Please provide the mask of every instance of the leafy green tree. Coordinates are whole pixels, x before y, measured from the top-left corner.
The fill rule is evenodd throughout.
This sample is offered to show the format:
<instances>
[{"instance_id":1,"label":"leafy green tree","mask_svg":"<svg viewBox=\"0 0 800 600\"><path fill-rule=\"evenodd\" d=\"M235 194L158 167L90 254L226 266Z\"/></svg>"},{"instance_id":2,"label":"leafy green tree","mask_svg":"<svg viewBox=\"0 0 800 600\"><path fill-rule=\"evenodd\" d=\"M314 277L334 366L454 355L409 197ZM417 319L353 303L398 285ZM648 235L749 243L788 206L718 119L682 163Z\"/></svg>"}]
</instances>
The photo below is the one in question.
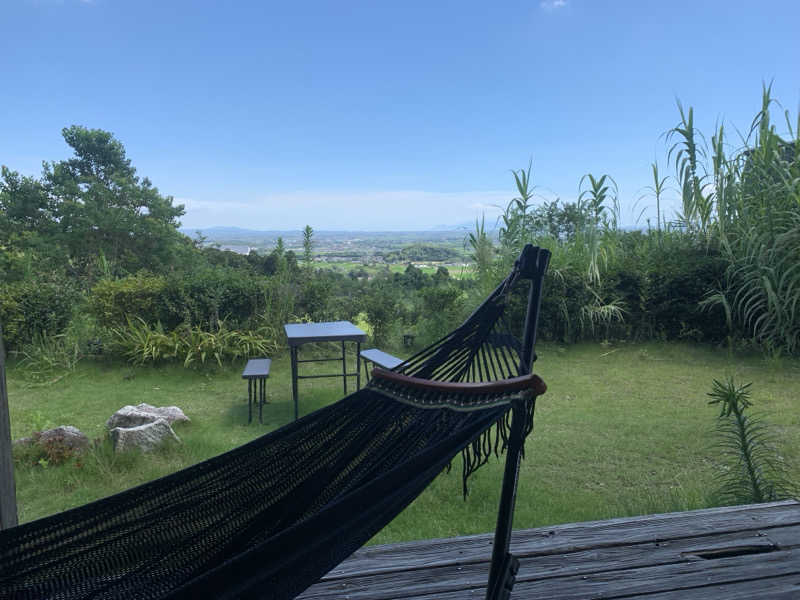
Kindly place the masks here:
<instances>
[{"instance_id":1,"label":"leafy green tree","mask_svg":"<svg viewBox=\"0 0 800 600\"><path fill-rule=\"evenodd\" d=\"M83 271L102 253L109 262L128 272L144 268L159 272L168 266L182 236L177 230L179 217L184 214L184 205L174 205L172 197L162 196L147 178L139 179L123 146L110 132L74 125L61 131L65 140L74 152L74 157L67 160L43 164L42 184L52 205L53 218L57 224L57 236L67 248L73 264Z\"/></svg>"},{"instance_id":2,"label":"leafy green tree","mask_svg":"<svg viewBox=\"0 0 800 600\"><path fill-rule=\"evenodd\" d=\"M449 272L447 268L443 266L439 266L435 272L432 277L433 280L437 285L449 282L450 278Z\"/></svg>"},{"instance_id":3,"label":"leafy green tree","mask_svg":"<svg viewBox=\"0 0 800 600\"><path fill-rule=\"evenodd\" d=\"M424 272L419 268L410 263L408 263L404 272L400 279L404 285L411 289L418 290L426 285L426 277Z\"/></svg>"},{"instance_id":4,"label":"leafy green tree","mask_svg":"<svg viewBox=\"0 0 800 600\"><path fill-rule=\"evenodd\" d=\"M457 326L464 316L464 296L461 290L450 283L424 288L420 293L422 304L422 322L420 328L420 332L426 342L431 342L445 335Z\"/></svg>"},{"instance_id":5,"label":"leafy green tree","mask_svg":"<svg viewBox=\"0 0 800 600\"><path fill-rule=\"evenodd\" d=\"M389 340L391 331L397 320L399 308L396 291L387 280L379 279L370 285L363 298L363 307L368 322L372 328L372 335L374 344L380 346L385 345Z\"/></svg>"},{"instance_id":6,"label":"leafy green tree","mask_svg":"<svg viewBox=\"0 0 800 600\"><path fill-rule=\"evenodd\" d=\"M568 242L573 241L578 233L584 230L588 219L585 210L577 203L566 202L562 203L558 199L548 202L546 201L532 212L532 227L535 238L548 237L561 242Z\"/></svg>"},{"instance_id":7,"label":"leafy green tree","mask_svg":"<svg viewBox=\"0 0 800 600\"><path fill-rule=\"evenodd\" d=\"M0 280L7 283L18 281L29 281L40 273L62 271L68 257L59 244L52 243L54 234L58 226L54 203L40 182L34 178L23 176L2 166L0 177Z\"/></svg>"},{"instance_id":8,"label":"leafy green tree","mask_svg":"<svg viewBox=\"0 0 800 600\"><path fill-rule=\"evenodd\" d=\"M286 271L286 251L284 242L282 237L278 237L275 247L268 256L265 268L269 274L284 274Z\"/></svg>"},{"instance_id":9,"label":"leafy green tree","mask_svg":"<svg viewBox=\"0 0 800 600\"><path fill-rule=\"evenodd\" d=\"M0 240L6 242L11 241L12 237L33 233L41 235L51 233L57 225L55 219L55 204L39 181L32 177L26 177L3 166L0 170L1 177L0 182Z\"/></svg>"}]
</instances>

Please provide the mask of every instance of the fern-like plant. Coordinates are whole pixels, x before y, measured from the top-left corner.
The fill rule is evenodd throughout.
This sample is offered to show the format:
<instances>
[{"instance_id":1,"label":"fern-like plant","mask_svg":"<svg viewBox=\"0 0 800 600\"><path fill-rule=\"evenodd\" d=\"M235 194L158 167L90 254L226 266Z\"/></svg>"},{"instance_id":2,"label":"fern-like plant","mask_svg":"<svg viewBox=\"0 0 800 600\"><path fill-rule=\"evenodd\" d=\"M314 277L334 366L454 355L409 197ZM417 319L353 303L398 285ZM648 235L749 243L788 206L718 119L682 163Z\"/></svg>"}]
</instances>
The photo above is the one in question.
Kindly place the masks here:
<instances>
[{"instance_id":1,"label":"fern-like plant","mask_svg":"<svg viewBox=\"0 0 800 600\"><path fill-rule=\"evenodd\" d=\"M720 404L720 411L717 421L718 442L717 447L725 463L719 477L720 485L716 493L716 498L720 504L740 504L765 502L789 498L797 494L797 488L787 479L787 468L776 452L773 437L767 425L760 417L749 414L748 410L752 405L749 392L752 382L738 387L730 376L725 382L714 381L712 392L708 394L712 399L708 404Z\"/></svg>"}]
</instances>

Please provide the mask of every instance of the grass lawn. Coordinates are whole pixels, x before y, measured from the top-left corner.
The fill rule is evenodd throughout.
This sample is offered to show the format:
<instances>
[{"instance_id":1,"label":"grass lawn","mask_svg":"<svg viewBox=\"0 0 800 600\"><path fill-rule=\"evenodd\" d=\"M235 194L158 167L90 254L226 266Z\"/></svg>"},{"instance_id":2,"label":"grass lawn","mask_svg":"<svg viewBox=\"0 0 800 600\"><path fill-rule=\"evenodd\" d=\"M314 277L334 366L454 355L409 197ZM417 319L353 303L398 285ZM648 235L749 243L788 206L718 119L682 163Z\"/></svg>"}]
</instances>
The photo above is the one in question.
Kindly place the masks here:
<instances>
[{"instance_id":1,"label":"grass lawn","mask_svg":"<svg viewBox=\"0 0 800 600\"><path fill-rule=\"evenodd\" d=\"M740 383L752 381L753 407L767 419L780 442L780 454L790 465L795 482L800 481L800 362L796 360L766 360L758 356L729 357L726 351L684 344L651 343L608 346L539 344L536 371L548 382L549 392L538 401L534 435L528 439L520 480L515 522L517 528L709 506L716 466L712 433L718 407L706 405L713 379L734 374ZM148 454L113 455L107 440L81 459L58 466L16 463L16 480L20 520L24 522L73 507L166 474L232 448L289 422L293 413L288 355L275 356L267 389L264 424L247 424L246 383L240 377L242 364L203 374L178 367L141 368L85 362L73 373L53 385L35 386L22 380L11 364L8 374L12 434L15 439L49 426L73 424L93 439L105 437L104 420L124 404L179 405L192 421L174 426L183 443ZM461 500L460 461L457 457L449 474L444 473L402 514L374 538L378 543L484 532L494 529L503 462L494 459L471 478L469 499ZM313 379L300 381L300 410L303 415L342 397L341 379ZM336 363L313 363L300 365L312 371L336 370Z\"/></svg>"}]
</instances>

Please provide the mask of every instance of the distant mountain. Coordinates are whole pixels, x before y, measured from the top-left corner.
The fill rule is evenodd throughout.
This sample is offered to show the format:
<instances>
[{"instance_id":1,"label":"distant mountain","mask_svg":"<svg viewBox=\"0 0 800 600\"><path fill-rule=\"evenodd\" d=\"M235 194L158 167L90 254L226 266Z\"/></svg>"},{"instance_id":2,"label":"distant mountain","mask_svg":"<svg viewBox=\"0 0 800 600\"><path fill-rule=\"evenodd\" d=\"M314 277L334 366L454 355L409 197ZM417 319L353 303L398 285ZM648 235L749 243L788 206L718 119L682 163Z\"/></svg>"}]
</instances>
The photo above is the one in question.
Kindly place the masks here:
<instances>
[{"instance_id":1,"label":"distant mountain","mask_svg":"<svg viewBox=\"0 0 800 600\"><path fill-rule=\"evenodd\" d=\"M292 230L256 230L232 226L214 226L201 228L191 227L182 227L178 230L190 237L196 237L198 232L209 239L255 237L275 238L279 237L290 238L302 236L302 230L298 229ZM381 230L314 230L315 236L339 236L366 234L393 235L401 235L424 236L428 234L440 232L445 233L472 231L475 227L475 221L466 221L459 224L439 224L424 230L385 231ZM494 222L485 222L486 231L494 231Z\"/></svg>"}]
</instances>

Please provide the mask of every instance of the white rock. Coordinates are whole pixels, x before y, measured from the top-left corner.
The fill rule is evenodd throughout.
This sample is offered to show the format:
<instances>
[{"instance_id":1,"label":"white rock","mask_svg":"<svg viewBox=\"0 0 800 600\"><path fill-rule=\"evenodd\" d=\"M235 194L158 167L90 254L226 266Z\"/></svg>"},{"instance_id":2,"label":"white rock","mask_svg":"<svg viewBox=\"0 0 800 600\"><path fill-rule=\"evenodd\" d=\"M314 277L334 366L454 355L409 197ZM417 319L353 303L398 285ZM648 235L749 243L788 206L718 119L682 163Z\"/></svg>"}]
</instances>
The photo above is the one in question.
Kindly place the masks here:
<instances>
[{"instance_id":1,"label":"white rock","mask_svg":"<svg viewBox=\"0 0 800 600\"><path fill-rule=\"evenodd\" d=\"M154 449L168 439L172 439L181 442L165 418L160 418L154 421L133 427L115 427L111 429L109 434L115 451L120 452L137 448L145 452Z\"/></svg>"},{"instance_id":2,"label":"white rock","mask_svg":"<svg viewBox=\"0 0 800 600\"><path fill-rule=\"evenodd\" d=\"M113 414L106 422L106 426L110 429L118 427L134 427L148 423L152 423L160 419L166 420L170 425L175 422L188 422L190 419L185 415L181 409L175 406L161 407L156 407L146 403L142 403L136 406L126 405Z\"/></svg>"}]
</instances>

